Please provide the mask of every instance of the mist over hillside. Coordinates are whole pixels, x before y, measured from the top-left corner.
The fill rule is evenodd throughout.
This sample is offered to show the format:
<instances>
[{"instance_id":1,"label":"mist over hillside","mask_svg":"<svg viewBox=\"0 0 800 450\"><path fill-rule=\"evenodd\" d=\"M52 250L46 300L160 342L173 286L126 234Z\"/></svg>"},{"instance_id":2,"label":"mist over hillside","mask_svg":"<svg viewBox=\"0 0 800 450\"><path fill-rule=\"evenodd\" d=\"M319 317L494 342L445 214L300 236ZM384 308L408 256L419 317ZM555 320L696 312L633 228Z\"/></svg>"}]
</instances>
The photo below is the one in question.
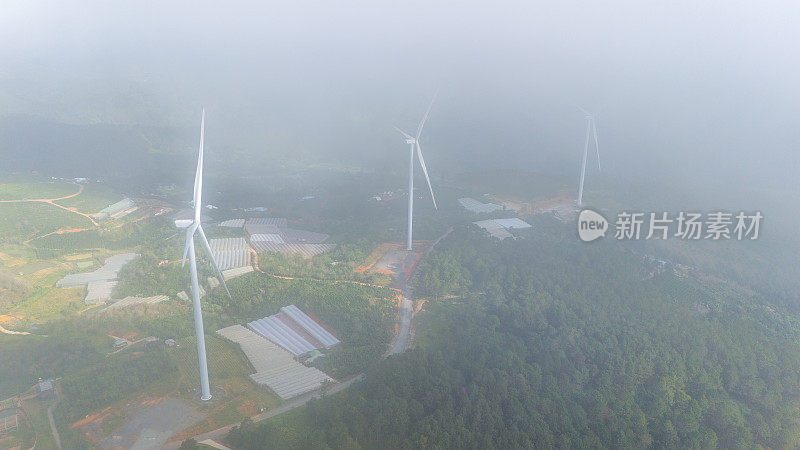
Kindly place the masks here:
<instances>
[{"instance_id":1,"label":"mist over hillside","mask_svg":"<svg viewBox=\"0 0 800 450\"><path fill-rule=\"evenodd\" d=\"M798 448L800 432L800 235L796 232L800 208L800 1L475 1L339 2L77 1L4 1L0 7L0 448L345 448Z\"/></svg>"},{"instance_id":2,"label":"mist over hillside","mask_svg":"<svg viewBox=\"0 0 800 450\"><path fill-rule=\"evenodd\" d=\"M437 172L491 167L497 169L522 166L541 172L573 173L579 161L584 125L578 106L590 109L598 118L604 171L610 176L675 184L706 179L735 183L741 180L767 187L796 188L799 96L791 74L797 72L796 31L785 12L750 4L704 5L682 2L654 7L623 1L608 5L469 4L454 8L428 3L359 5L357 16L344 7L317 3L255 7L242 2L223 7L182 4L112 8L99 2L82 9L50 8L46 2L12 6L4 15L0 51L5 63L0 71L0 149L11 156L10 170L42 169L35 163L51 161L62 167L103 150L114 158L95 160L99 168L114 171L120 161L133 170L147 172L164 166L162 155L190 156L201 107L207 107L209 160L269 167L292 160L303 164L332 163L382 170L404 164L402 142L391 126L412 129L435 91L440 91L423 142ZM30 151L37 157L27 166L14 156Z\"/></svg>"}]
</instances>

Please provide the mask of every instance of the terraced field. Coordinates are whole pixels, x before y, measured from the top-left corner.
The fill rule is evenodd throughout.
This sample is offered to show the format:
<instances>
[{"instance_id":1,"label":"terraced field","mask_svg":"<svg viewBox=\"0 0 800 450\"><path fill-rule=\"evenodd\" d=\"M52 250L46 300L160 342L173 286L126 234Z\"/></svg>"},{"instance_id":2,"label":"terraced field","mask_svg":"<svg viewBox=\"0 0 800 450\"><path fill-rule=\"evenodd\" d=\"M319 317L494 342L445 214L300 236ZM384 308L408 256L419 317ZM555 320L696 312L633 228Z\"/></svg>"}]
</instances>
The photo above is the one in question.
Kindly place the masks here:
<instances>
[{"instance_id":1,"label":"terraced field","mask_svg":"<svg viewBox=\"0 0 800 450\"><path fill-rule=\"evenodd\" d=\"M87 218L47 204L35 202L37 203L0 203L0 244L24 242L35 237L65 229L84 229L93 227L92 222Z\"/></svg>"}]
</instances>

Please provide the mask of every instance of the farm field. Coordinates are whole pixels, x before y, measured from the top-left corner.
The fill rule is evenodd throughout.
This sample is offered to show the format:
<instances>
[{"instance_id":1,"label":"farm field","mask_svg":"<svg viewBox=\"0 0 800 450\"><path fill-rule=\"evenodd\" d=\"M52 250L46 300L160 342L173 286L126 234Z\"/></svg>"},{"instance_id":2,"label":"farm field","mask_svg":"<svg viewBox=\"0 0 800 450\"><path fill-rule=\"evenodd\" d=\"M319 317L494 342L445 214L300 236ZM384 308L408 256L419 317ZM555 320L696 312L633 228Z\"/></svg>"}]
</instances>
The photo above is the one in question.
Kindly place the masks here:
<instances>
[{"instance_id":1,"label":"farm field","mask_svg":"<svg viewBox=\"0 0 800 450\"><path fill-rule=\"evenodd\" d=\"M96 249L103 248L105 243L99 231L95 230L87 230L83 231L50 234L30 241L30 244L38 248L54 250L73 250Z\"/></svg>"},{"instance_id":2,"label":"farm field","mask_svg":"<svg viewBox=\"0 0 800 450\"><path fill-rule=\"evenodd\" d=\"M81 300L84 294L83 288L62 289L54 288L54 282L68 273L91 271L105 257L124 252L146 240L137 236L152 234L152 224L130 223L126 220L115 223L114 229L101 229L83 214L96 212L119 200L120 196L108 186L96 183L78 184L67 182L38 181L34 178L21 176L0 177L0 198L9 200L66 198L49 203L42 201L22 201L0 202L0 273L6 294L0 303L0 314L17 314L20 318L13 331L26 329L32 324L66 317L83 309Z\"/></svg>"},{"instance_id":3,"label":"farm field","mask_svg":"<svg viewBox=\"0 0 800 450\"><path fill-rule=\"evenodd\" d=\"M206 346L209 357L209 376L212 387L212 394L216 396L207 419L192 430L194 434L238 422L256 413L258 408L270 409L279 405L282 401L271 392L254 384L248 376L252 371L246 359L236 346L216 336L206 335ZM178 368L177 390L183 400L198 403L195 391L199 377L195 339L189 337L178 340L178 346L169 349L168 353L173 359Z\"/></svg>"},{"instance_id":4,"label":"farm field","mask_svg":"<svg viewBox=\"0 0 800 450\"><path fill-rule=\"evenodd\" d=\"M78 186L73 183L61 181L49 182L36 182L24 181L14 178L4 177L0 179L0 201L12 200L35 199L52 199L67 196L78 192Z\"/></svg>"},{"instance_id":5,"label":"farm field","mask_svg":"<svg viewBox=\"0 0 800 450\"><path fill-rule=\"evenodd\" d=\"M80 195L66 199L57 201L58 204L69 208L74 208L79 211L86 213L95 213L108 206L122 199L121 196L108 186L96 183L85 184L83 190Z\"/></svg>"},{"instance_id":6,"label":"farm field","mask_svg":"<svg viewBox=\"0 0 800 450\"><path fill-rule=\"evenodd\" d=\"M83 230L93 230L97 227L90 218L83 215L95 213L121 199L120 195L108 186L95 183L81 184L60 181L50 182L24 181L18 177L0 178L0 244L27 242L35 238L53 234L52 242L37 245L47 248L70 248L90 245L89 241L96 244L96 240L87 239L88 233L78 238L66 238L73 232ZM52 203L30 200L52 200ZM57 242L63 239L67 241L62 244Z\"/></svg>"},{"instance_id":7,"label":"farm field","mask_svg":"<svg viewBox=\"0 0 800 450\"><path fill-rule=\"evenodd\" d=\"M85 288L77 288L64 289L52 287L44 287L36 290L36 292L28 298L12 305L0 309L5 314L12 314L21 317L17 330L25 330L30 323L47 321L68 316L77 312L85 307L83 300Z\"/></svg>"},{"instance_id":8,"label":"farm field","mask_svg":"<svg viewBox=\"0 0 800 450\"><path fill-rule=\"evenodd\" d=\"M94 227L91 221L87 218L53 206L48 204L36 202L28 202L24 203L0 203L0 245L7 243L20 243L39 236L65 229L82 229Z\"/></svg>"}]
</instances>

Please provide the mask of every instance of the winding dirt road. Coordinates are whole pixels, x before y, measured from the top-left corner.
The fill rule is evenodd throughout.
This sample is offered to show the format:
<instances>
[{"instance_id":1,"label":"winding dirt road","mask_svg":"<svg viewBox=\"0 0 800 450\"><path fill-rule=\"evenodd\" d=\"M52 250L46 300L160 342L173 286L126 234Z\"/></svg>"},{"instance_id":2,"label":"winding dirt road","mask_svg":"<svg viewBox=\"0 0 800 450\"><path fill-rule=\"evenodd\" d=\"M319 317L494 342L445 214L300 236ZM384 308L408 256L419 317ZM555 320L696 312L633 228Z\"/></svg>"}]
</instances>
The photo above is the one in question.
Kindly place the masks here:
<instances>
[{"instance_id":1,"label":"winding dirt road","mask_svg":"<svg viewBox=\"0 0 800 450\"><path fill-rule=\"evenodd\" d=\"M55 203L56 201L63 200L75 197L81 194L84 188L83 185L75 184L79 187L78 191L72 194L56 198L36 199L22 199L4 200L0 200L0 203L14 203L35 202L49 204L59 208L82 216L90 220L95 227L100 225L89 215L67 207Z\"/></svg>"}]
</instances>

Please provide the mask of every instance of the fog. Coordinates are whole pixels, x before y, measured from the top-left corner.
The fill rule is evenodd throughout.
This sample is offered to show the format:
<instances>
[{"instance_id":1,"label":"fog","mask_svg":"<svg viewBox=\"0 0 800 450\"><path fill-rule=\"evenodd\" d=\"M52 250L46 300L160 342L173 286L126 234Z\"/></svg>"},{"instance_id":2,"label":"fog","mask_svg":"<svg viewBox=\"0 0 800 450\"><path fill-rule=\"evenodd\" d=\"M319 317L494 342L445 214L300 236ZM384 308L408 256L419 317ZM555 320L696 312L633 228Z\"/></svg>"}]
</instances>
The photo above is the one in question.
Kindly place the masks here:
<instances>
[{"instance_id":1,"label":"fog","mask_svg":"<svg viewBox=\"0 0 800 450\"><path fill-rule=\"evenodd\" d=\"M501 168L575 174L586 126L578 105L596 113L605 176L679 183L705 181L796 190L800 137L800 86L797 82L800 60L800 4L793 2L661 2L615 1L605 2L402 3L286 2L265 5L182 2L75 3L49 2L14 2L3 5L0 23L0 134L14 138L4 145L17 170L34 170L25 158L26 135L42 132L13 127L20 117L64 125L115 125L165 128L178 136L162 146L144 139L126 146L129 159L154 151L190 155L202 106L208 111L209 160L224 159L227 164L330 163L381 170L404 164L404 146L391 125L413 130L435 91L439 93L423 142L432 172ZM50 141L38 144L39 160L65 158L64 153L82 150Z\"/></svg>"}]
</instances>

